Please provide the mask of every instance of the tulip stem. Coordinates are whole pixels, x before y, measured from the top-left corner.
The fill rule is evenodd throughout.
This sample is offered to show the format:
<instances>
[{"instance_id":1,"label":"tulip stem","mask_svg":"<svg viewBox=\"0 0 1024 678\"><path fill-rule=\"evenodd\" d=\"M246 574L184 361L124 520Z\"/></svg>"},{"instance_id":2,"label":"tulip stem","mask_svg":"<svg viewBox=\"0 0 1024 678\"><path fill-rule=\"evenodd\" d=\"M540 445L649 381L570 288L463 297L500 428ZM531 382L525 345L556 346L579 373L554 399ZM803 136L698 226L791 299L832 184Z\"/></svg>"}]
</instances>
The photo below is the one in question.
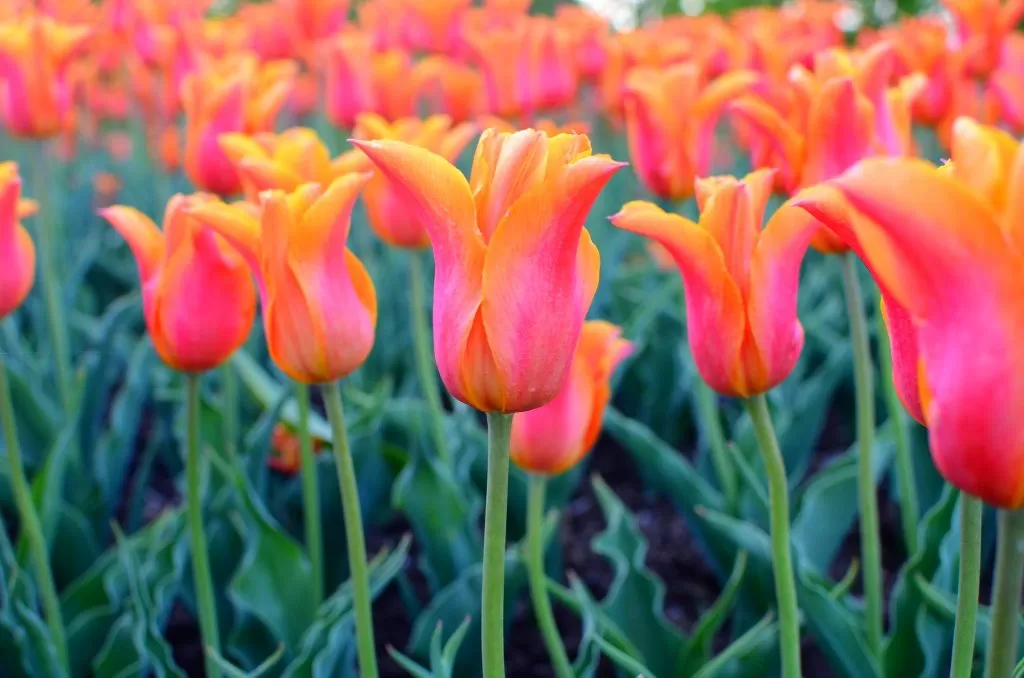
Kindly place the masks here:
<instances>
[{"instance_id":1,"label":"tulip stem","mask_svg":"<svg viewBox=\"0 0 1024 678\"><path fill-rule=\"evenodd\" d=\"M950 678L970 678L973 664L980 583L982 521L983 507L981 500L962 492L960 500L961 517L960 526L961 547L958 595L953 641L953 648L950 672ZM1009 672L1013 666L1011 662L1006 673L1001 675L1009 676Z\"/></svg>"},{"instance_id":2,"label":"tulip stem","mask_svg":"<svg viewBox=\"0 0 1024 678\"><path fill-rule=\"evenodd\" d=\"M897 394L894 381L890 337L880 308L876 315L879 350L880 373L891 427L894 436L897 480L900 498L901 522L907 553L912 556L917 550L917 531L920 520L919 503L909 447L905 412Z\"/></svg>"},{"instance_id":3,"label":"tulip stem","mask_svg":"<svg viewBox=\"0 0 1024 678\"><path fill-rule=\"evenodd\" d=\"M339 382L324 384L323 395L333 434L332 448L334 452L342 503L356 623L356 631L360 674L362 678L378 678L378 669L375 650L370 590L363 525L354 465L347 437Z\"/></svg>"},{"instance_id":4,"label":"tulip stem","mask_svg":"<svg viewBox=\"0 0 1024 678\"><path fill-rule=\"evenodd\" d=\"M776 436L765 396L761 394L746 400L763 459L769 487L770 527L775 585L780 627L780 637L783 678L801 678L800 638L800 622L790 542L789 502L787 478L783 459Z\"/></svg>"},{"instance_id":5,"label":"tulip stem","mask_svg":"<svg viewBox=\"0 0 1024 678\"><path fill-rule=\"evenodd\" d=\"M727 449L727 443L720 418L717 393L701 378L696 376L695 394L702 433L709 446L711 460L730 511L737 511L738 489L736 474Z\"/></svg>"},{"instance_id":6,"label":"tulip stem","mask_svg":"<svg viewBox=\"0 0 1024 678\"><path fill-rule=\"evenodd\" d=\"M482 646L484 678L504 678L504 577L511 427L514 416L491 411L487 415L488 427L488 462L484 525L482 596Z\"/></svg>"},{"instance_id":7,"label":"tulip stem","mask_svg":"<svg viewBox=\"0 0 1024 678\"><path fill-rule=\"evenodd\" d=\"M36 156L33 164L34 176L33 197L39 204L36 233L39 252L39 265L42 281L42 289L60 400L65 415L70 416L74 406L74 396L68 346L68 338L61 283L56 260L59 239L55 231L55 222L48 194L48 187L53 178L50 174L46 142L40 141L35 144Z\"/></svg>"},{"instance_id":8,"label":"tulip stem","mask_svg":"<svg viewBox=\"0 0 1024 678\"><path fill-rule=\"evenodd\" d=\"M311 563L314 596L317 606L323 601L324 578L323 573L323 554L320 503L317 467L309 428L310 410L310 390L308 384L296 383L296 390L299 412L299 433L305 536L306 545Z\"/></svg>"},{"instance_id":9,"label":"tulip stem","mask_svg":"<svg viewBox=\"0 0 1024 678\"><path fill-rule=\"evenodd\" d=\"M200 374L187 374L186 379L186 462L187 506L192 556L192 566L197 610L204 649L206 673L209 678L220 678L220 669L213 657L213 652L220 654L219 630L206 539L204 532L200 472Z\"/></svg>"},{"instance_id":10,"label":"tulip stem","mask_svg":"<svg viewBox=\"0 0 1024 678\"><path fill-rule=\"evenodd\" d=\"M883 637L883 606L878 508L872 461L873 439L875 424L874 397L870 347L865 311L857 271L857 260L853 252L841 256L842 272L847 302L854 366L856 405L857 438L859 451L858 468L858 490L860 509L861 559L863 571L863 587L865 592L867 639L869 649L875 657L880 656Z\"/></svg>"},{"instance_id":11,"label":"tulip stem","mask_svg":"<svg viewBox=\"0 0 1024 678\"><path fill-rule=\"evenodd\" d=\"M1002 678L1011 674L1018 659L1018 636L1020 603L1024 570L1024 510L999 510L998 515L997 549L992 598L993 605L985 672L986 678Z\"/></svg>"},{"instance_id":12,"label":"tulip stem","mask_svg":"<svg viewBox=\"0 0 1024 678\"><path fill-rule=\"evenodd\" d=\"M558 630L547 590L544 563L544 513L547 476L536 474L530 474L527 502L527 533L528 549L526 561L532 603L535 616L553 665L556 678L573 678L575 674Z\"/></svg>"},{"instance_id":13,"label":"tulip stem","mask_svg":"<svg viewBox=\"0 0 1024 678\"><path fill-rule=\"evenodd\" d=\"M27 541L35 568L37 583L50 632L61 666L68 671L68 654L61 608L49 562L49 551L22 462L11 395L5 369L0 351L0 425L3 429L10 483L20 518L21 531Z\"/></svg>"},{"instance_id":14,"label":"tulip stem","mask_svg":"<svg viewBox=\"0 0 1024 678\"><path fill-rule=\"evenodd\" d=\"M437 380L437 374L430 344L428 311L424 289L424 273L418 252L412 251L410 258L409 278L410 282L410 305L416 366L421 389L425 398L431 421L431 431L437 457L442 461L448 461L448 452L444 426L444 415Z\"/></svg>"},{"instance_id":15,"label":"tulip stem","mask_svg":"<svg viewBox=\"0 0 1024 678\"><path fill-rule=\"evenodd\" d=\"M239 426L239 396L237 376L231 363L227 360L221 368L221 382L223 393L223 429L225 452L228 459L234 461L238 454Z\"/></svg>"}]
</instances>

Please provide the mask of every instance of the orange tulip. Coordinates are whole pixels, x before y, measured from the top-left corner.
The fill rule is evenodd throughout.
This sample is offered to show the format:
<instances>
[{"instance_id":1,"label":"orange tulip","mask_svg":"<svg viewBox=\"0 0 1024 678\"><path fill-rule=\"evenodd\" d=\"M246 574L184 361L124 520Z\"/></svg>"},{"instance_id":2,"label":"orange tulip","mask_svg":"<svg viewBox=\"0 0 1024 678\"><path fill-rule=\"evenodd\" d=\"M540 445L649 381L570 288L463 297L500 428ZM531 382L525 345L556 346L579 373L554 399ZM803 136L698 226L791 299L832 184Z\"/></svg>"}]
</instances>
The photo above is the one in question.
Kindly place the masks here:
<instances>
[{"instance_id":1,"label":"orange tulip","mask_svg":"<svg viewBox=\"0 0 1024 678\"><path fill-rule=\"evenodd\" d=\"M894 381L907 410L929 429L930 448L938 469L950 483L996 507L1017 509L1024 505L1024 438L1017 423L1024 404L1024 379L1020 372L1024 334L1024 210L1024 148L1008 134L962 118L953 126L952 164L939 170L924 161L908 159L872 159L863 161L839 177L800 196L796 202L842 238L863 259L882 291L893 342Z\"/></svg>"},{"instance_id":2,"label":"orange tulip","mask_svg":"<svg viewBox=\"0 0 1024 678\"><path fill-rule=\"evenodd\" d=\"M762 98L746 97L733 103L730 108L752 127L755 137L772 152L761 156L779 162L781 190L790 194L838 175L861 159L874 155L907 155L911 152L910 119L910 102L913 94L923 81L917 77L905 78L898 87L889 87L895 55L888 43L879 43L854 59L849 53L836 49L816 54L814 72L797 66L790 74L796 105L788 120ZM824 253L839 253L847 250L846 246L828 231L822 230L814 237L813 246Z\"/></svg>"},{"instance_id":3,"label":"orange tulip","mask_svg":"<svg viewBox=\"0 0 1024 678\"><path fill-rule=\"evenodd\" d=\"M550 137L559 134L589 134L589 124L584 121L577 121L560 124L549 118L542 118L533 121L533 128L543 132ZM479 117L480 127L485 128L492 128L501 133L513 133L518 129L513 123L499 117L488 115Z\"/></svg>"},{"instance_id":4,"label":"orange tulip","mask_svg":"<svg viewBox=\"0 0 1024 678\"><path fill-rule=\"evenodd\" d=\"M773 170L757 170L741 180L726 176L697 180L696 193L701 212L699 224L665 211L650 203L638 201L627 203L611 221L620 228L648 236L668 250L682 275L686 299L688 337L696 367L710 387L721 394L744 398L766 392L784 380L792 370L802 349L805 334L796 314L800 263L818 224L801 210L783 205L761 230L766 203L772 189Z\"/></svg>"},{"instance_id":5,"label":"orange tulip","mask_svg":"<svg viewBox=\"0 0 1024 678\"><path fill-rule=\"evenodd\" d=\"M286 61L269 62L260 65L253 54L243 53L205 67L186 77L182 85L182 96L186 114L185 169L192 182L202 189L222 195L234 194L242 189L240 177L216 141L220 135L231 132L251 134L270 131L276 116L288 97L296 69L294 62Z\"/></svg>"},{"instance_id":6,"label":"orange tulip","mask_svg":"<svg viewBox=\"0 0 1024 678\"><path fill-rule=\"evenodd\" d=\"M521 468L532 473L556 475L573 467L592 449L599 436L605 409L611 397L610 379L615 367L633 351L632 343L620 337L621 329L605 321L589 321L584 324L568 378L560 391L549 403L533 410L514 415L511 433L511 460Z\"/></svg>"},{"instance_id":7,"label":"orange tulip","mask_svg":"<svg viewBox=\"0 0 1024 678\"><path fill-rule=\"evenodd\" d=\"M0 319L4 318L18 308L28 295L34 283L36 257L34 245L26 230L20 223L20 219L31 215L37 210L36 202L21 199L21 182L15 162L0 163Z\"/></svg>"},{"instance_id":8,"label":"orange tulip","mask_svg":"<svg viewBox=\"0 0 1024 678\"><path fill-rule=\"evenodd\" d=\"M449 115L454 122L463 122L470 119L479 113L482 107L483 79L476 70L443 56L433 55L419 60L413 68L410 76L415 87L417 99L425 103L430 111Z\"/></svg>"},{"instance_id":9,"label":"orange tulip","mask_svg":"<svg viewBox=\"0 0 1024 678\"><path fill-rule=\"evenodd\" d=\"M454 163L478 131L476 125L465 123L452 127L450 117L438 115L422 120L415 118L404 118L392 124L373 114L365 114L358 117L354 133L355 137L363 140L390 139L402 141L429 150ZM364 200L371 227L380 238L391 246L417 249L429 246L430 239L418 212L381 172L375 172L364 191ZM358 148L339 159L340 162L357 161L360 171L372 171L375 167Z\"/></svg>"},{"instance_id":10,"label":"orange tulip","mask_svg":"<svg viewBox=\"0 0 1024 678\"><path fill-rule=\"evenodd\" d=\"M191 214L229 240L245 258L257 279L263 308L264 326L269 352L278 367L296 381L309 384L333 382L351 373L365 361L373 345L377 313L377 302L373 283L359 259L346 247L351 213L359 192L370 176L352 173L339 178L325 188L313 183L303 184L291 193L273 189L260 194L259 217L244 206L210 203L195 206Z\"/></svg>"},{"instance_id":11,"label":"orange tulip","mask_svg":"<svg viewBox=\"0 0 1024 678\"><path fill-rule=\"evenodd\" d=\"M267 464L274 470L291 476L301 468L301 443L298 435L286 423L278 423L273 430L271 438L271 446L272 454L268 457ZM314 454L319 454L326 446L326 442L321 439L314 437L312 443Z\"/></svg>"},{"instance_id":12,"label":"orange tulip","mask_svg":"<svg viewBox=\"0 0 1024 678\"><path fill-rule=\"evenodd\" d=\"M114 206L99 211L126 240L137 261L142 287L144 313L147 329L156 350L164 362L175 369L187 372L201 372L214 368L229 358L247 340L255 315L255 295L250 276L242 259L223 239L198 225L186 212L193 207L213 202L213 196L199 194L189 197L176 195L167 203L163 232L146 216L132 207Z\"/></svg>"},{"instance_id":13,"label":"orange tulip","mask_svg":"<svg viewBox=\"0 0 1024 678\"><path fill-rule=\"evenodd\" d=\"M980 77L987 77L997 64L1004 39L1013 32L1024 14L1024 0L1009 0L1005 2L998 0L943 0L943 4L954 17L959 44L952 49L962 52L966 58L968 69L971 74Z\"/></svg>"},{"instance_id":14,"label":"orange tulip","mask_svg":"<svg viewBox=\"0 0 1024 678\"><path fill-rule=\"evenodd\" d=\"M436 266L433 327L436 360L443 382L454 397L482 411L512 413L540 407L555 397L566 379L585 315L595 293L599 275L599 254L584 226L585 216L611 175L624 165L602 155L592 155L589 139L581 135L548 136L533 130L501 135L489 130L479 140L469 182L446 160L430 151L397 141L355 141L418 214L431 240Z\"/></svg>"},{"instance_id":15,"label":"orange tulip","mask_svg":"<svg viewBox=\"0 0 1024 678\"><path fill-rule=\"evenodd\" d=\"M358 113L373 112L389 119L413 115L413 89L410 80L411 58L400 50L375 51L370 34L344 34L328 45L325 62L325 113L329 121L337 127L352 128Z\"/></svg>"},{"instance_id":16,"label":"orange tulip","mask_svg":"<svg viewBox=\"0 0 1024 678\"><path fill-rule=\"evenodd\" d=\"M403 0L399 3L402 7L402 20L406 45L411 50L450 55L456 50L459 36L459 28L464 17L471 4L471 0Z\"/></svg>"},{"instance_id":17,"label":"orange tulip","mask_svg":"<svg viewBox=\"0 0 1024 678\"><path fill-rule=\"evenodd\" d=\"M71 110L72 99L69 69L75 57L81 52L90 33L89 27L62 24L47 16L30 13L20 20L0 24L0 113L9 132L20 137L46 138L54 136L63 129Z\"/></svg>"},{"instance_id":18,"label":"orange tulip","mask_svg":"<svg viewBox=\"0 0 1024 678\"><path fill-rule=\"evenodd\" d=\"M317 183L327 186L346 169L343 161L332 161L327 148L314 130L306 128L293 128L279 134L265 133L251 136L235 133L221 135L218 140L221 150L238 171L247 199L254 203L259 203L259 192L275 188L291 193L304 183Z\"/></svg>"},{"instance_id":19,"label":"orange tulip","mask_svg":"<svg viewBox=\"0 0 1024 678\"><path fill-rule=\"evenodd\" d=\"M715 127L725 105L754 86L759 76L749 71L734 71L705 85L699 67L693 63L685 63L663 69L639 68L633 70L626 82L625 107L630 155L638 176L647 189L660 197L677 200L693 196L694 179L710 172Z\"/></svg>"}]
</instances>

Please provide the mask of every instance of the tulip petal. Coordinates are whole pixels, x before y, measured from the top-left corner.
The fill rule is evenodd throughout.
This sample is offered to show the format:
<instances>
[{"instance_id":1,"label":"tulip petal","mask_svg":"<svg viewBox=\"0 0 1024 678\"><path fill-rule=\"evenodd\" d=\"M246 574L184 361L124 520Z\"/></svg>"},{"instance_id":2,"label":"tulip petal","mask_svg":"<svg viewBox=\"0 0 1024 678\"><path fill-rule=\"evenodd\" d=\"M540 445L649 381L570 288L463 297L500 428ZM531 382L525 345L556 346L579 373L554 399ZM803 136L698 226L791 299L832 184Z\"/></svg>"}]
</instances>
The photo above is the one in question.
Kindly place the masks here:
<instances>
[{"instance_id":1,"label":"tulip petal","mask_svg":"<svg viewBox=\"0 0 1024 678\"><path fill-rule=\"evenodd\" d=\"M230 205L217 201L200 202L190 201L185 212L201 224L211 229L224 238L240 255L249 267L251 272L258 282L261 297L266 303L266 291L261 259L261 235L259 219L237 205Z\"/></svg>"},{"instance_id":2,"label":"tulip petal","mask_svg":"<svg viewBox=\"0 0 1024 678\"><path fill-rule=\"evenodd\" d=\"M127 206L117 205L98 211L120 234L128 244L137 262L141 281L144 285L156 275L161 265L165 249L164 236L150 218L138 210Z\"/></svg>"},{"instance_id":3,"label":"tulip petal","mask_svg":"<svg viewBox=\"0 0 1024 678\"><path fill-rule=\"evenodd\" d=\"M570 164L559 183L538 185L513 204L498 226L488 248L483 271L483 299L481 314L488 342L498 369L504 377L504 395L515 394L518 411L541 405L558 392L572 359L581 326L591 299L583 298L587 284L581 281L578 260L584 221L594 201L609 179L623 165L601 157L589 157ZM592 269L594 248L585 256ZM498 402L498 409L505 411L505 402Z\"/></svg>"},{"instance_id":4,"label":"tulip petal","mask_svg":"<svg viewBox=\"0 0 1024 678\"><path fill-rule=\"evenodd\" d=\"M1007 201L1005 207L1003 229L1009 241L1013 243L1018 254L1024 255L1024 144L1020 144L1010 168L1007 183Z\"/></svg>"},{"instance_id":5,"label":"tulip petal","mask_svg":"<svg viewBox=\"0 0 1024 678\"><path fill-rule=\"evenodd\" d=\"M889 335L893 372L891 376L898 396L906 409L920 424L925 425L919 381L919 361L918 332L909 313L889 296L883 293L881 307Z\"/></svg>"},{"instance_id":6,"label":"tulip petal","mask_svg":"<svg viewBox=\"0 0 1024 678\"><path fill-rule=\"evenodd\" d=\"M814 100L809 114L806 161L801 183L806 186L830 179L840 174L860 160L871 155L871 148L874 141L874 113L870 102L858 92L851 78L839 78L825 83Z\"/></svg>"},{"instance_id":7,"label":"tulip petal","mask_svg":"<svg viewBox=\"0 0 1024 678\"><path fill-rule=\"evenodd\" d=\"M754 97L748 96L733 101L728 107L728 111L735 114L750 126L763 142L767 144L782 161L780 169L795 183L803 165L804 139L778 111L766 102Z\"/></svg>"},{"instance_id":8,"label":"tulip petal","mask_svg":"<svg viewBox=\"0 0 1024 678\"><path fill-rule=\"evenodd\" d=\"M482 280L486 247L476 224L476 209L469 185L461 173L441 157L424 149L393 141L351 142L361 148L392 184L399 197L409 203L418 214L430 237L435 257L434 314L433 331L438 368L445 385L460 400L461 368L457 357L464 354L482 298Z\"/></svg>"},{"instance_id":9,"label":"tulip petal","mask_svg":"<svg viewBox=\"0 0 1024 678\"><path fill-rule=\"evenodd\" d=\"M531 130L525 130L508 135L495 133L489 130L482 135L478 144L473 163L470 182L476 206L479 229L485 241L489 241L512 204L525 192L539 182L545 174L549 140L544 133Z\"/></svg>"},{"instance_id":10,"label":"tulip petal","mask_svg":"<svg viewBox=\"0 0 1024 678\"><path fill-rule=\"evenodd\" d=\"M635 201L626 204L612 220L617 227L652 238L668 250L678 266L683 278L688 320L688 337L697 367L703 378L715 390L726 395L745 396L750 394L744 381L740 357L746 331L744 303L737 285L729 276L721 249L712 235L697 224L680 216L667 213L651 203Z\"/></svg>"}]
</instances>

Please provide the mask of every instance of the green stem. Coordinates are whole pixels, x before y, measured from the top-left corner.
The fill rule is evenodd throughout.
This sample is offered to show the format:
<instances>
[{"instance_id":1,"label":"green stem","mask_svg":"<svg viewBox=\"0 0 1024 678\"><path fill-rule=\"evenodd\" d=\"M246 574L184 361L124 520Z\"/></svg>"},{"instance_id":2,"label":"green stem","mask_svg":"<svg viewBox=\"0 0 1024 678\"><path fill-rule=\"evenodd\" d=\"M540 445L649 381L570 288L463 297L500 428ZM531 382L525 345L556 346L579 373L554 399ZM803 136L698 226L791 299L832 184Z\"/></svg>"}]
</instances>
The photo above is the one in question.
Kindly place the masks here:
<instances>
[{"instance_id":1,"label":"green stem","mask_svg":"<svg viewBox=\"0 0 1024 678\"><path fill-rule=\"evenodd\" d=\"M895 447L897 481L899 490L902 528L907 552L912 555L917 552L917 531L920 520L920 511L913 466L909 446L905 412L897 394L892 374L893 369L889 334L880 309L876 315L879 350L880 371L891 428L893 432Z\"/></svg>"},{"instance_id":2,"label":"green stem","mask_svg":"<svg viewBox=\"0 0 1024 678\"><path fill-rule=\"evenodd\" d=\"M61 284L57 266L58 236L47 187L54 178L50 176L46 142L40 141L36 143L36 156L34 160L34 198L39 204L37 219L36 240L41 278L41 290L43 295L60 400L64 413L70 415L74 407L74 395L68 345L68 339Z\"/></svg>"},{"instance_id":3,"label":"green stem","mask_svg":"<svg viewBox=\"0 0 1024 678\"><path fill-rule=\"evenodd\" d=\"M228 459L233 460L237 457L238 451L239 429L239 401L238 378L230 361L226 361L221 368L221 379L223 391L223 428L225 451Z\"/></svg>"},{"instance_id":4,"label":"green stem","mask_svg":"<svg viewBox=\"0 0 1024 678\"><path fill-rule=\"evenodd\" d=\"M308 384L296 383L296 394L299 410L299 431L303 505L304 513L305 541L312 567L314 598L318 606L322 602L324 582L323 571L323 555L321 519L317 467L309 428L310 410L310 392Z\"/></svg>"},{"instance_id":5,"label":"green stem","mask_svg":"<svg viewBox=\"0 0 1024 678\"><path fill-rule=\"evenodd\" d=\"M784 463L771 420L765 396L761 394L748 399L747 403L763 459L769 487L770 525L776 594L779 613L782 672L783 678L801 678L799 614L790 542L789 501L787 479Z\"/></svg>"},{"instance_id":6,"label":"green stem","mask_svg":"<svg viewBox=\"0 0 1024 678\"><path fill-rule=\"evenodd\" d=\"M0 352L0 423L3 429L9 469L10 483L21 522L21 531L28 543L35 569L37 582L52 639L62 668L68 670L68 654L61 608L49 562L49 552L22 462L11 395L5 369L1 359L4 353Z\"/></svg>"},{"instance_id":7,"label":"green stem","mask_svg":"<svg viewBox=\"0 0 1024 678\"><path fill-rule=\"evenodd\" d=\"M883 634L883 604L878 509L875 483L872 465L873 438L875 425L874 398L869 338L864 306L857 274L857 260L853 252L841 256L842 272L848 309L855 377L857 437L859 453L858 464L858 489L860 512L861 552L866 608L867 645L874 656L880 656Z\"/></svg>"},{"instance_id":8,"label":"green stem","mask_svg":"<svg viewBox=\"0 0 1024 678\"><path fill-rule=\"evenodd\" d=\"M993 604L985 673L986 678L1002 678L1010 676L1018 659L1019 610L1024 572L1024 510L999 510L998 518L997 551L992 598Z\"/></svg>"},{"instance_id":9,"label":"green stem","mask_svg":"<svg viewBox=\"0 0 1024 678\"><path fill-rule=\"evenodd\" d=\"M970 678L973 664L980 581L982 520L983 506L980 500L967 494L961 494L961 520L960 529L961 547L958 597L953 640L953 649L950 673L951 678ZM1010 663L1007 673L1001 675L1008 676L1014 664Z\"/></svg>"},{"instance_id":10,"label":"green stem","mask_svg":"<svg viewBox=\"0 0 1024 678\"><path fill-rule=\"evenodd\" d=\"M410 285L410 309L412 320L415 359L419 382L425 399L431 420L431 430L437 457L443 461L448 460L448 451L444 428L444 414L437 382L437 374L430 344L430 331L427 315L428 311L424 289L424 274L419 252L411 252L409 273Z\"/></svg>"},{"instance_id":11,"label":"green stem","mask_svg":"<svg viewBox=\"0 0 1024 678\"><path fill-rule=\"evenodd\" d=\"M709 446L712 461L730 511L735 512L737 508L738 488L736 472L728 453L726 439L720 419L717 394L699 376L696 380L695 393L702 432Z\"/></svg>"},{"instance_id":12,"label":"green stem","mask_svg":"<svg viewBox=\"0 0 1024 678\"><path fill-rule=\"evenodd\" d=\"M485 509L482 591L482 646L484 678L504 678L504 576L509 468L509 455L512 415L492 412L487 414L488 428L488 464Z\"/></svg>"},{"instance_id":13,"label":"green stem","mask_svg":"<svg viewBox=\"0 0 1024 678\"><path fill-rule=\"evenodd\" d=\"M205 667L208 678L219 678L220 670L210 653L211 649L219 655L221 649L215 601L206 540L204 532L200 472L200 374L188 374L186 390L186 462L187 506L192 554L192 564L197 611L204 648Z\"/></svg>"},{"instance_id":14,"label":"green stem","mask_svg":"<svg viewBox=\"0 0 1024 678\"><path fill-rule=\"evenodd\" d=\"M544 566L544 548L543 524L547 476L532 474L529 479L526 532L528 543L527 566L531 598L535 616L554 668L556 678L573 678L575 674L559 633L554 617L546 586L546 578Z\"/></svg>"},{"instance_id":15,"label":"green stem","mask_svg":"<svg viewBox=\"0 0 1024 678\"><path fill-rule=\"evenodd\" d=\"M370 589L364 533L355 470L347 437L339 382L324 384L323 391L324 401L332 428L334 453L342 503L356 623L356 631L361 678L378 678L378 669L375 651Z\"/></svg>"}]
</instances>

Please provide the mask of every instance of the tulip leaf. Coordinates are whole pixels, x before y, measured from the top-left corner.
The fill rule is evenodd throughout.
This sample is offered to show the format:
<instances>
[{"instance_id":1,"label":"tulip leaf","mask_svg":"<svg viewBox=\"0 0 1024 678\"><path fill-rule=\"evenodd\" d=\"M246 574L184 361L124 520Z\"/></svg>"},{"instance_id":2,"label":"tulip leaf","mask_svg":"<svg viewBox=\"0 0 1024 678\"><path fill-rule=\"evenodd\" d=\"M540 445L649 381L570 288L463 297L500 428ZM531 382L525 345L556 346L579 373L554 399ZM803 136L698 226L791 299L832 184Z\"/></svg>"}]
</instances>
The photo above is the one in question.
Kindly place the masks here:
<instances>
[{"instance_id":1,"label":"tulip leaf","mask_svg":"<svg viewBox=\"0 0 1024 678\"><path fill-rule=\"evenodd\" d=\"M918 620L924 605L923 598L914 583L916 577L930 578L939 566L939 549L944 535L949 531L955 509L958 492L948 484L942 496L923 517L918 535L918 549L901 568L890 599L890 633L884 645L884 668L886 676L921 675L925 667L925 657L918 631Z\"/></svg>"},{"instance_id":2,"label":"tulip leaf","mask_svg":"<svg viewBox=\"0 0 1024 678\"><path fill-rule=\"evenodd\" d=\"M710 660L712 652L712 640L725 621L735 602L746 572L748 557L745 551L740 551L737 556L731 573L721 593L712 605L703 613L691 632L691 637L680 669L674 675L692 675Z\"/></svg>"},{"instance_id":3,"label":"tulip leaf","mask_svg":"<svg viewBox=\"0 0 1024 678\"><path fill-rule=\"evenodd\" d=\"M480 560L482 547L473 512L450 468L440 463L435 457L418 453L400 473L392 488L392 502L395 508L403 513L411 523L421 546L424 570L429 576L433 589L442 588L456 579L461 572Z\"/></svg>"},{"instance_id":4,"label":"tulip leaf","mask_svg":"<svg viewBox=\"0 0 1024 678\"><path fill-rule=\"evenodd\" d=\"M74 449L73 441L77 432L77 417L72 417L63 428L48 451L42 466L32 479L31 484L32 496L48 546L52 548L60 517L66 470ZM18 560L23 563L28 563L28 544L23 534L17 546Z\"/></svg>"},{"instance_id":5,"label":"tulip leaf","mask_svg":"<svg viewBox=\"0 0 1024 678\"><path fill-rule=\"evenodd\" d=\"M254 398L266 409L272 408L282 397L282 393L288 391L288 387L281 385L248 354L243 350L238 350L231 359L230 364L238 372L243 384L247 387ZM309 421L310 434L316 439L331 441L333 437L329 423L315 412L311 411ZM281 409L281 418L296 430L299 424L298 403L291 397L283 396L287 399Z\"/></svg>"},{"instance_id":6,"label":"tulip leaf","mask_svg":"<svg viewBox=\"0 0 1024 678\"><path fill-rule=\"evenodd\" d=\"M639 650L643 664L649 665L656 675L669 677L682 662L686 639L664 616L664 583L645 566L647 543L637 524L635 517L604 482L595 476L592 482L597 499L606 519L606 529L593 539L592 550L610 559L614 572L614 579L601 605L603 612L616 621L620 629Z\"/></svg>"},{"instance_id":7,"label":"tulip leaf","mask_svg":"<svg viewBox=\"0 0 1024 678\"><path fill-rule=\"evenodd\" d=\"M315 617L297 644L289 649L294 653L294 657L283 671L282 678L327 678L350 672L354 663L354 618L351 582L345 582L316 610ZM371 594L374 598L400 573L407 563L410 540L404 538L392 552L377 554L368 564Z\"/></svg>"},{"instance_id":8,"label":"tulip leaf","mask_svg":"<svg viewBox=\"0 0 1024 678\"><path fill-rule=\"evenodd\" d=\"M439 621L431 638L430 649L430 670L423 668L410 658L392 647L388 647L388 652L397 664L416 678L452 678L455 665L455 659L471 623L471 618L467 617L452 634L444 644L443 649L441 644L444 625Z\"/></svg>"},{"instance_id":9,"label":"tulip leaf","mask_svg":"<svg viewBox=\"0 0 1024 678\"><path fill-rule=\"evenodd\" d=\"M848 451L831 461L825 469L816 474L803 491L791 530L791 537L795 548L801 552L803 563L821 574L827 572L843 541L853 526L859 513L858 488L857 480L859 459L858 445L854 443ZM890 429L886 426L878 431L874 439L872 462L873 476L877 485L889 468L894 454L894 445Z\"/></svg>"},{"instance_id":10,"label":"tulip leaf","mask_svg":"<svg viewBox=\"0 0 1024 678\"><path fill-rule=\"evenodd\" d=\"M752 673L765 674L765 655L769 653L777 656L778 623L774 620L774 616L770 613L745 632L713 659L704 664L702 668L694 673L680 675L691 675L695 678L721 678L732 675L748 675ZM750 658L756 658L756 662L750 662ZM747 667L750 671L743 671Z\"/></svg>"}]
</instances>

